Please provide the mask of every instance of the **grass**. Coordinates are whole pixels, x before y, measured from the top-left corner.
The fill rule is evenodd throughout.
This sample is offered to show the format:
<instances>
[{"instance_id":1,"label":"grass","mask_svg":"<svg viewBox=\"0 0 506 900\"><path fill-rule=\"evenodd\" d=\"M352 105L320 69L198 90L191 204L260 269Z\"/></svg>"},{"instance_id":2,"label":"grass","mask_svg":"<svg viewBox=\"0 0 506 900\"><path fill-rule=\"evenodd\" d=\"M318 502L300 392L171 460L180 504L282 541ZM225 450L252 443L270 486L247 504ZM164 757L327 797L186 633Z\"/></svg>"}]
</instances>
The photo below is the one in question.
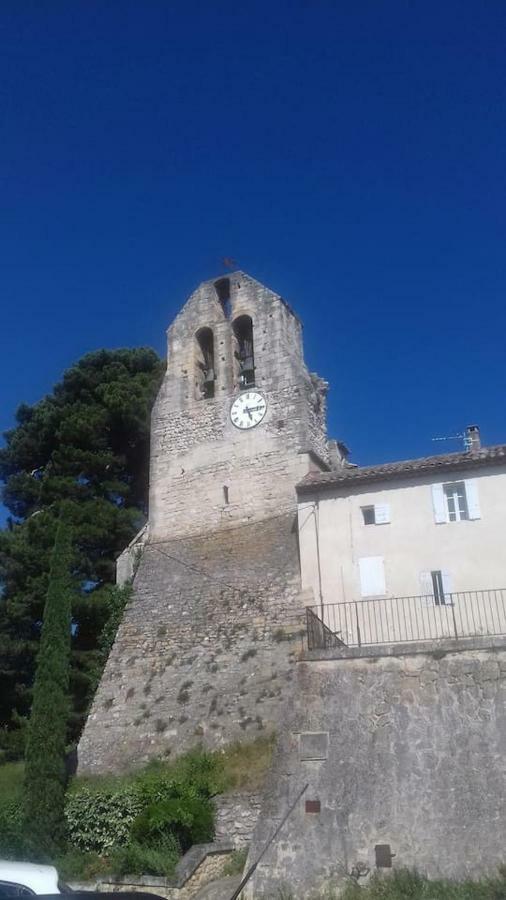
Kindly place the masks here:
<instances>
[{"instance_id":1,"label":"grass","mask_svg":"<svg viewBox=\"0 0 506 900\"><path fill-rule=\"evenodd\" d=\"M23 762L9 762L0 765L0 796L2 803L21 799L24 775L24 766Z\"/></svg>"},{"instance_id":2,"label":"grass","mask_svg":"<svg viewBox=\"0 0 506 900\"><path fill-rule=\"evenodd\" d=\"M361 887L356 884L349 884L341 895L341 900L506 900L506 869L499 873L496 877L475 881L430 880L416 872L405 870L398 870L387 876L374 875L366 886Z\"/></svg>"},{"instance_id":3,"label":"grass","mask_svg":"<svg viewBox=\"0 0 506 900\"><path fill-rule=\"evenodd\" d=\"M233 851L226 863L221 874L224 876L242 875L248 854L247 847L243 849Z\"/></svg>"},{"instance_id":4,"label":"grass","mask_svg":"<svg viewBox=\"0 0 506 900\"><path fill-rule=\"evenodd\" d=\"M275 735L260 737L249 743L236 743L228 746L221 753L226 779L226 792L241 791L257 791L262 787L268 770L270 766L275 743Z\"/></svg>"}]
</instances>

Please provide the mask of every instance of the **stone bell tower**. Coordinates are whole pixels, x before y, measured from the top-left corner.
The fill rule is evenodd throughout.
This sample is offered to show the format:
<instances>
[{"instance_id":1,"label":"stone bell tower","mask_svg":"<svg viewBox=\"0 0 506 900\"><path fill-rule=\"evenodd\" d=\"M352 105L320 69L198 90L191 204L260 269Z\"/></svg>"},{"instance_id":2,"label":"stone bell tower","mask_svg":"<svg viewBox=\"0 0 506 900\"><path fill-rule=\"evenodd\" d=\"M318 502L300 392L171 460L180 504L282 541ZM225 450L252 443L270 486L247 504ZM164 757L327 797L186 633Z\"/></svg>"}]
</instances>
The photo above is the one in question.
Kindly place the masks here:
<instances>
[{"instance_id":1,"label":"stone bell tower","mask_svg":"<svg viewBox=\"0 0 506 900\"><path fill-rule=\"evenodd\" d=\"M281 297L240 271L202 284L192 294L168 330L168 368L152 413L149 523L118 561L118 573L133 576L133 595L118 633L79 746L80 771L119 770L155 756L179 752L197 742L216 747L235 739L249 739L274 728L289 681L300 627L300 585L295 523L296 505L295 485L311 468L328 469L326 430L326 383L308 371L303 358L301 322Z\"/></svg>"}]
</instances>

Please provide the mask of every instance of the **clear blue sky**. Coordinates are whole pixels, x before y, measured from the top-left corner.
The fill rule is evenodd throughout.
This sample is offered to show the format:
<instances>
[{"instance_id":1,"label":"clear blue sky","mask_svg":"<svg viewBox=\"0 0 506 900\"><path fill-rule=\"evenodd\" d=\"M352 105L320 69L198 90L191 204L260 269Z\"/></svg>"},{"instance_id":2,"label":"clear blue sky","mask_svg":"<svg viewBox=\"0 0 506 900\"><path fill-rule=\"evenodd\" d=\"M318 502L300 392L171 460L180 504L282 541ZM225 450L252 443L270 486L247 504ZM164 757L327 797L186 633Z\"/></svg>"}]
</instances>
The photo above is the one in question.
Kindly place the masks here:
<instances>
[{"instance_id":1,"label":"clear blue sky","mask_svg":"<svg viewBox=\"0 0 506 900\"><path fill-rule=\"evenodd\" d=\"M303 318L308 365L330 381L330 432L350 444L355 462L370 463L459 448L459 444L431 444L431 437L460 431L468 422L479 422L486 443L505 442L506 134L506 5L503 0L345 3L304 0L239 3L154 0L3 0L0 11L0 285L2 312L0 343L1 430L11 425L16 405L38 400L77 357L95 348L148 344L163 352L165 329L192 289L202 280L220 273L220 258L234 256L240 267L284 295Z\"/></svg>"}]
</instances>

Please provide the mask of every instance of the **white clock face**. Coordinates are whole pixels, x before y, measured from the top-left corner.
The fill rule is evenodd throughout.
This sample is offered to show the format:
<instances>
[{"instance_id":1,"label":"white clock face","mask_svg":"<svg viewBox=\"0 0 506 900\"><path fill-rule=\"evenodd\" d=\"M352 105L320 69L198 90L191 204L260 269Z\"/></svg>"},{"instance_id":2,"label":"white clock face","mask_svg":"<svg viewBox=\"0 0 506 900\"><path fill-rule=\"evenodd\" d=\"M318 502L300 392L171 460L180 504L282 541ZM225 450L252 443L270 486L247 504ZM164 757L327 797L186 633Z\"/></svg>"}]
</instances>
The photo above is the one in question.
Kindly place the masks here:
<instances>
[{"instance_id":1,"label":"white clock face","mask_svg":"<svg viewBox=\"0 0 506 900\"><path fill-rule=\"evenodd\" d=\"M249 391L240 394L235 400L231 407L230 416L233 424L240 429L248 429L257 425L261 422L265 415L267 407L266 401L262 394L255 391Z\"/></svg>"}]
</instances>

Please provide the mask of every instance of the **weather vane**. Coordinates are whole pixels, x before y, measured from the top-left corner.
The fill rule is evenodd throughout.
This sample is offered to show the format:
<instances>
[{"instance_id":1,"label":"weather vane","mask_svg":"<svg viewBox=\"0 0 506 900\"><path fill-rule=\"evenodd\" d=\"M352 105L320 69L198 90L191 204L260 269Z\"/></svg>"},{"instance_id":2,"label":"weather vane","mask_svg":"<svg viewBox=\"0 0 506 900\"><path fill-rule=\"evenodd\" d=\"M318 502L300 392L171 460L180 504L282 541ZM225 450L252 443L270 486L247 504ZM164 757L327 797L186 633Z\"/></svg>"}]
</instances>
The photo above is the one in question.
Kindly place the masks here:
<instances>
[{"instance_id":1,"label":"weather vane","mask_svg":"<svg viewBox=\"0 0 506 900\"><path fill-rule=\"evenodd\" d=\"M226 256L221 259L221 260L223 267L224 267L231 270L235 269L237 264L235 259L231 257L227 256Z\"/></svg>"}]
</instances>

